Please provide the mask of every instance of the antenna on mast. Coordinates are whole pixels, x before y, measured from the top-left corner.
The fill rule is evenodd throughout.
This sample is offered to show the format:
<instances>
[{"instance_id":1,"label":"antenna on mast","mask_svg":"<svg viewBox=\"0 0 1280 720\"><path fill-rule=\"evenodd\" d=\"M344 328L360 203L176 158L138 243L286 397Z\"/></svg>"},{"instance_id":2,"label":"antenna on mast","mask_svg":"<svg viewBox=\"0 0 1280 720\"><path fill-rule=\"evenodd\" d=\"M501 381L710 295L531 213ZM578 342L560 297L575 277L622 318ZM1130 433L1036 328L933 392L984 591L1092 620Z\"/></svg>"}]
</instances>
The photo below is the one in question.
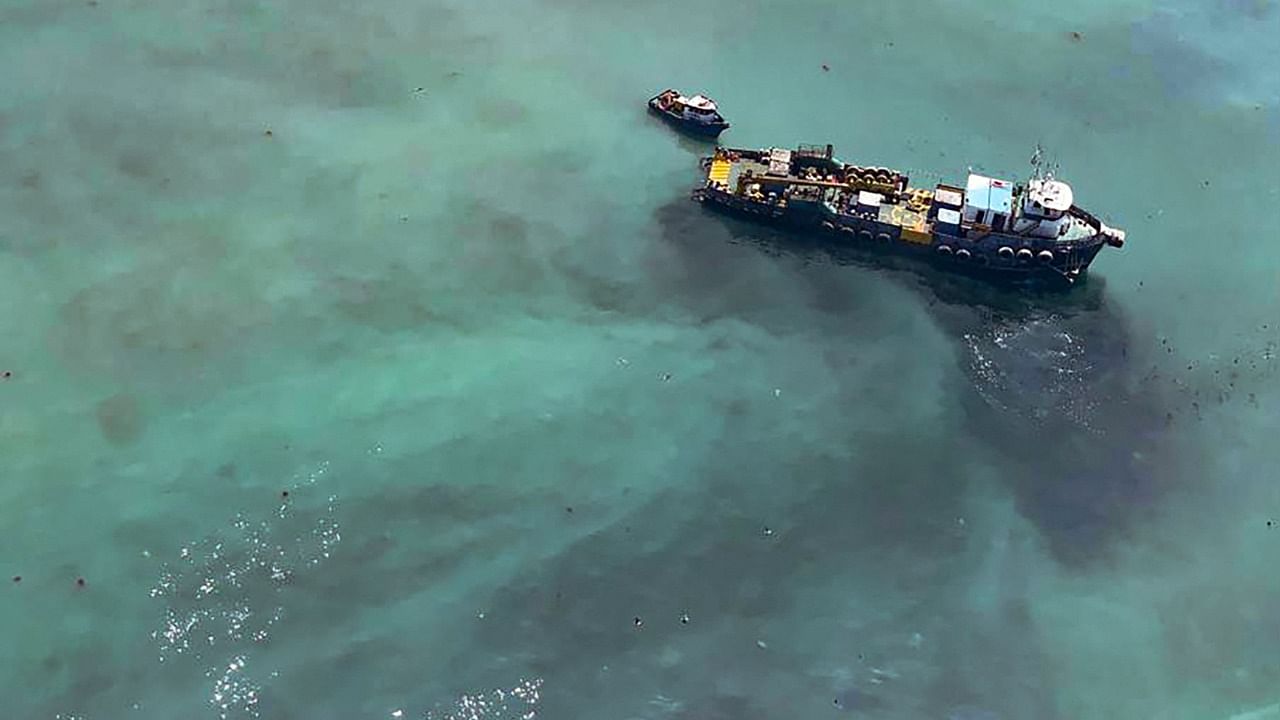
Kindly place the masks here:
<instances>
[{"instance_id":1,"label":"antenna on mast","mask_svg":"<svg viewBox=\"0 0 1280 720\"><path fill-rule=\"evenodd\" d=\"M1030 162L1032 167L1031 180L1053 180L1058 169L1058 161L1047 159L1043 146L1037 141Z\"/></svg>"},{"instance_id":2,"label":"antenna on mast","mask_svg":"<svg viewBox=\"0 0 1280 720\"><path fill-rule=\"evenodd\" d=\"M1031 179L1039 179L1042 177L1043 165L1043 149L1040 143L1037 142L1030 160L1030 164L1032 167Z\"/></svg>"}]
</instances>

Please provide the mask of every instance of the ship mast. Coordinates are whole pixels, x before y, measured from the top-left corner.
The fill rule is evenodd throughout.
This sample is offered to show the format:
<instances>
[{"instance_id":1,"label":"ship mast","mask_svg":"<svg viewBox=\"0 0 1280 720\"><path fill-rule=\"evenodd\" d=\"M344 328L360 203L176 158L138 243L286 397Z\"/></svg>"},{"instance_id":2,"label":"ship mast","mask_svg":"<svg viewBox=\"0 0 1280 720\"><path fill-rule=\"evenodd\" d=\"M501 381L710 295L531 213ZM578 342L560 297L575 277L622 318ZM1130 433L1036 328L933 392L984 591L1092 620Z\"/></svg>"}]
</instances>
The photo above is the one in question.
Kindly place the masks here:
<instances>
[{"instance_id":1,"label":"ship mast","mask_svg":"<svg viewBox=\"0 0 1280 720\"><path fill-rule=\"evenodd\" d=\"M1037 141L1030 162L1032 167L1031 180L1052 180L1055 174L1057 165L1045 159L1043 146Z\"/></svg>"},{"instance_id":2,"label":"ship mast","mask_svg":"<svg viewBox=\"0 0 1280 720\"><path fill-rule=\"evenodd\" d=\"M1041 144L1037 142L1030 160L1030 164L1032 167L1031 180L1035 180L1042 179L1043 175L1043 148Z\"/></svg>"}]
</instances>

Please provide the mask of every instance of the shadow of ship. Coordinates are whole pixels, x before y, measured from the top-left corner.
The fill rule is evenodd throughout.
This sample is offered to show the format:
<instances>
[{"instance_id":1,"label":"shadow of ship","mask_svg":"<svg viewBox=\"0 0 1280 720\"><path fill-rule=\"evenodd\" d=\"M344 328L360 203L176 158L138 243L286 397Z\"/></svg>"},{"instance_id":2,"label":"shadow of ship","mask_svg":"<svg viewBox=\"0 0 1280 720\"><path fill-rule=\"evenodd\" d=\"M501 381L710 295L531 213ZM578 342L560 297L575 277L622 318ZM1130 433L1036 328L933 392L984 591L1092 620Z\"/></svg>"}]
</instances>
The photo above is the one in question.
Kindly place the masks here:
<instances>
[{"instance_id":1,"label":"shadow of ship","mask_svg":"<svg viewBox=\"0 0 1280 720\"><path fill-rule=\"evenodd\" d=\"M667 241L682 244L723 241L727 230L727 242L750 246L768 255L870 270L916 292L957 350L968 382L960 397L967 430L986 447L1019 470L1003 480L1011 486L1022 513L1041 529L1058 561L1075 566L1101 557L1166 484L1152 458L1161 458L1165 432L1171 417L1165 399L1153 390L1132 394L1137 371L1130 360L1133 339L1129 321L1107 294L1105 278L1096 276L1069 288L1010 287L938 269L916 259L861 253L807 236L703 211L696 203L680 200L657 210Z\"/></svg>"}]
</instances>

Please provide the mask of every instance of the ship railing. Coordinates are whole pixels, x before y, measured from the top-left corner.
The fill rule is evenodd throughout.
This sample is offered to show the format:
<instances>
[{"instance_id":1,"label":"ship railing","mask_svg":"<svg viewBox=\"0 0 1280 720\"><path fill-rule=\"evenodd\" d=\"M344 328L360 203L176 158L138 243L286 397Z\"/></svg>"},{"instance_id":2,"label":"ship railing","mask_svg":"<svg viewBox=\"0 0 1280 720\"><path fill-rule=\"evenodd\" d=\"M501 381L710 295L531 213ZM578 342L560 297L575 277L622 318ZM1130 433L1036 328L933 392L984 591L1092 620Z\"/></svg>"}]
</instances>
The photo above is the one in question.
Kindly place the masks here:
<instances>
[{"instance_id":1,"label":"ship railing","mask_svg":"<svg viewBox=\"0 0 1280 720\"><path fill-rule=\"evenodd\" d=\"M795 154L799 156L806 157L820 158L829 160L833 158L833 146L830 144L823 145L809 144L798 144Z\"/></svg>"},{"instance_id":2,"label":"ship railing","mask_svg":"<svg viewBox=\"0 0 1280 720\"><path fill-rule=\"evenodd\" d=\"M723 155L734 155L741 157L753 159L757 159L768 156L768 151L759 149L732 147L721 146L716 148L715 153Z\"/></svg>"},{"instance_id":3,"label":"ship railing","mask_svg":"<svg viewBox=\"0 0 1280 720\"><path fill-rule=\"evenodd\" d=\"M1093 228L1097 231L1101 230L1103 224L1098 218L1082 208L1073 204L1068 208L1068 214L1085 221Z\"/></svg>"}]
</instances>

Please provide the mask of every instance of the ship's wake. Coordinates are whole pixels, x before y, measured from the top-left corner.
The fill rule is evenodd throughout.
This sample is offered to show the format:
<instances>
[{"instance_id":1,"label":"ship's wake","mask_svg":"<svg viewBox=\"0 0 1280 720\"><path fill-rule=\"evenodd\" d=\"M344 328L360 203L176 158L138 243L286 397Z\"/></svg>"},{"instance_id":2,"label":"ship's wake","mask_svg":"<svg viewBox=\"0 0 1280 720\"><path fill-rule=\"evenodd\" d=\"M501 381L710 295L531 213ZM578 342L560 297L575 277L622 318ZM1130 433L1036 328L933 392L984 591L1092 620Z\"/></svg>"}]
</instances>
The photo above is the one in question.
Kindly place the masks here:
<instances>
[{"instance_id":1,"label":"ship's wake","mask_svg":"<svg viewBox=\"0 0 1280 720\"><path fill-rule=\"evenodd\" d=\"M961 307L946 302L935 306L937 316L961 350L961 361L972 392L964 399L969 431L1013 469L1006 475L1024 514L1039 526L1059 562L1075 565L1103 556L1162 492L1172 486L1174 465L1166 433L1171 417L1168 399L1154 385L1142 382L1131 356L1132 331L1125 317L1108 304L1101 288L1081 289L1082 295L1045 309L1034 300L1017 308Z\"/></svg>"},{"instance_id":2,"label":"ship's wake","mask_svg":"<svg viewBox=\"0 0 1280 720\"><path fill-rule=\"evenodd\" d=\"M1093 415L1098 409L1098 400L1089 393L1091 373L1097 370L1100 363L1083 340L1062 327L1059 317L1052 316L1023 323L998 324L985 331L979 329L962 333L960 338L966 350L967 371L974 382L974 389L987 404L1002 412L1014 414L1032 423L1043 424L1055 416L1084 430L1090 430Z\"/></svg>"}]
</instances>

